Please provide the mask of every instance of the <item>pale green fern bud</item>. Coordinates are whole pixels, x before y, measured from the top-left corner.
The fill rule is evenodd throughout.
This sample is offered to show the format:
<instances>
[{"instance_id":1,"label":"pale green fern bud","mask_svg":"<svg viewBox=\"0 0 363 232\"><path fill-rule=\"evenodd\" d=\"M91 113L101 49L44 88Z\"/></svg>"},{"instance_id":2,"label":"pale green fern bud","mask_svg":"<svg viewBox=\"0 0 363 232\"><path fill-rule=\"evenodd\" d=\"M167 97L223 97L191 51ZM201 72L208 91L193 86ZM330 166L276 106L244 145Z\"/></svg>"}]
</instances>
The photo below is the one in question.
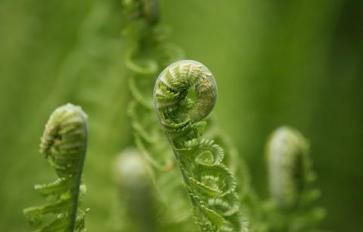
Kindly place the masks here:
<instances>
[{"instance_id":1,"label":"pale green fern bud","mask_svg":"<svg viewBox=\"0 0 363 232\"><path fill-rule=\"evenodd\" d=\"M25 209L23 214L28 218L30 223L38 231L84 231L84 219L85 211L78 208L80 191L84 192L86 187L80 187L83 167L87 146L87 117L80 107L71 104L67 104L58 108L53 112L48 121L41 139L40 150L50 164L55 170L59 178L55 181L49 184L41 185L35 185L35 190L43 195L47 200L46 205L32 207Z\"/></svg>"},{"instance_id":2,"label":"pale green fern bud","mask_svg":"<svg viewBox=\"0 0 363 232\"><path fill-rule=\"evenodd\" d=\"M149 168L146 162L144 161L140 152L135 149L125 149L119 156L116 163L116 172L120 195L122 205L123 205L126 212L123 218L121 218L124 231L147 232L155 232L159 229L157 218L158 214L156 204L156 198Z\"/></svg>"},{"instance_id":3,"label":"pale green fern bud","mask_svg":"<svg viewBox=\"0 0 363 232\"><path fill-rule=\"evenodd\" d=\"M180 169L190 197L194 207L194 212L196 220L202 231L241 231L241 219L240 215L239 204L236 193L236 182L234 177L230 171L223 163L224 153L223 149L213 141L201 137L207 122L201 121L207 117L215 105L217 94L217 87L213 76L206 66L196 61L188 60L182 60L169 65L159 76L156 82L154 90L154 105L158 115L161 124L164 129L173 149L178 165Z\"/></svg>"},{"instance_id":4,"label":"pale green fern bud","mask_svg":"<svg viewBox=\"0 0 363 232\"><path fill-rule=\"evenodd\" d=\"M266 150L267 154L268 172L270 193L280 207L287 208L292 208L296 205L310 177L310 166L307 154L308 152L309 145L305 138L296 130L288 127L280 127L271 136L267 145L267 149Z\"/></svg>"},{"instance_id":5,"label":"pale green fern bud","mask_svg":"<svg viewBox=\"0 0 363 232\"><path fill-rule=\"evenodd\" d=\"M269 186L271 196L272 204L267 204L265 210L266 215L263 222L269 231L312 232L317 230L319 222L325 217L325 211L323 208L316 206L316 201L321 192L312 185L316 177L312 169L312 163L309 154L309 145L307 141L301 133L294 129L285 126L277 129L271 136L267 144L266 151L268 168Z\"/></svg>"}]
</instances>

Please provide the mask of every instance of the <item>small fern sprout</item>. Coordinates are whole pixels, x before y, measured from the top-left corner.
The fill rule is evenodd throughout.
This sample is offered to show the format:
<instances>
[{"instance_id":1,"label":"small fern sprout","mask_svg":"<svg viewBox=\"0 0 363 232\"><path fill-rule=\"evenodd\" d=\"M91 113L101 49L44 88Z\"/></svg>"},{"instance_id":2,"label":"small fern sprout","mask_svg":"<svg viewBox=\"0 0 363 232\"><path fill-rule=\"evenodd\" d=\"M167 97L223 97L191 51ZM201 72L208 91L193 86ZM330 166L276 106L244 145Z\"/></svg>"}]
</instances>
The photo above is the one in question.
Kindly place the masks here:
<instances>
[{"instance_id":1,"label":"small fern sprout","mask_svg":"<svg viewBox=\"0 0 363 232\"><path fill-rule=\"evenodd\" d=\"M58 177L54 182L42 185L35 185L35 190L41 194L47 199L47 203L43 205L28 208L23 211L32 226L38 231L85 231L84 224L84 218L86 211L79 209L79 197L80 193L85 192L85 186L81 186L81 181L83 166L87 148L87 117L80 107L71 104L67 104L56 109L50 117L46 125L41 140L40 151L55 170Z\"/></svg>"},{"instance_id":2,"label":"small fern sprout","mask_svg":"<svg viewBox=\"0 0 363 232\"><path fill-rule=\"evenodd\" d=\"M271 197L277 208L271 208L268 213L270 231L288 231L297 232L316 231L317 224L325 217L325 210L320 207L315 206L315 202L320 194L319 190L313 188L313 183L316 177L312 169L311 161L309 155L309 144L302 134L295 129L285 126L279 128L273 132L267 144L266 150L269 182L269 186Z\"/></svg>"},{"instance_id":3,"label":"small fern sprout","mask_svg":"<svg viewBox=\"0 0 363 232\"><path fill-rule=\"evenodd\" d=\"M122 209L126 209L122 218L121 218L123 226L122 227L123 231L154 232L159 231L159 227L157 219L157 209L155 192L150 173L149 167L138 150L130 148L123 151L119 156L116 162L116 175L121 199Z\"/></svg>"},{"instance_id":4,"label":"small fern sprout","mask_svg":"<svg viewBox=\"0 0 363 232\"><path fill-rule=\"evenodd\" d=\"M269 179L269 188L272 196L280 207L286 208L290 208L296 205L303 190L308 180L310 164L307 155L309 146L306 140L297 130L287 127L280 127L271 136L267 146L268 173Z\"/></svg>"},{"instance_id":5,"label":"small fern sprout","mask_svg":"<svg viewBox=\"0 0 363 232\"><path fill-rule=\"evenodd\" d=\"M217 87L213 76L206 66L196 61L188 60L182 60L171 64L160 74L156 82L154 90L154 105L158 115L160 122L170 142L180 169L188 192L194 207L194 212L196 220L202 231L241 231L241 220L238 200L236 193L236 181L230 170L226 166L223 162L224 154L223 149L212 140L201 137L207 122L203 121L209 114L215 105L217 94Z\"/></svg>"}]
</instances>

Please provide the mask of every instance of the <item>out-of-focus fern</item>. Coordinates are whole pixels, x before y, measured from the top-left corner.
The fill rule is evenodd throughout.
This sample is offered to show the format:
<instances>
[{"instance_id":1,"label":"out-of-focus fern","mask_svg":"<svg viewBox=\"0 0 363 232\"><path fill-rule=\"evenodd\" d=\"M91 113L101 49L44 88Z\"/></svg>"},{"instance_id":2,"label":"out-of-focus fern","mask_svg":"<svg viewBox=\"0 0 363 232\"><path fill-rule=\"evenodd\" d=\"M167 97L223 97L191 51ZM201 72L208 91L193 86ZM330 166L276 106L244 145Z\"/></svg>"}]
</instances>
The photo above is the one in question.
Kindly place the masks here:
<instances>
[{"instance_id":1,"label":"out-of-focus fern","mask_svg":"<svg viewBox=\"0 0 363 232\"><path fill-rule=\"evenodd\" d=\"M161 130L157 125L157 119L155 118L152 106L152 90L154 85L155 79L160 71L169 63L178 59L182 56L181 50L167 41L166 37L165 28L159 22L158 0L124 0L122 5L124 12L124 24L123 35L127 40L129 49L126 53L125 61L129 71L129 87L132 97L129 107L129 113L131 120L137 146L154 167L160 171L166 171L171 168L172 160L168 153L169 149L165 142L160 142L160 137L163 137Z\"/></svg>"},{"instance_id":2,"label":"out-of-focus fern","mask_svg":"<svg viewBox=\"0 0 363 232\"><path fill-rule=\"evenodd\" d=\"M178 177L178 171L174 166L174 162L171 150L160 127L154 112L152 102L152 92L156 77L160 73L161 69L171 62L181 58L183 52L177 47L169 42L167 39L166 27L160 24L159 18L158 0L122 0L123 14L123 29L122 33L127 43L128 50L125 57L125 62L129 71L129 88L132 96L128 106L128 113L130 117L135 140L135 145L138 151L148 162L151 167L151 171L154 183L158 193L158 202L163 209L159 219L162 223L162 231L196 231L195 225L189 221L192 215L187 195L182 185L182 181Z\"/></svg>"},{"instance_id":3,"label":"out-of-focus fern","mask_svg":"<svg viewBox=\"0 0 363 232\"><path fill-rule=\"evenodd\" d=\"M267 163L268 167L269 189L271 194L271 198L270 202L266 204L265 210L266 222L270 231L279 231L300 232L317 231L317 225L325 215L325 211L321 208L314 205L320 194L318 189L314 189L312 185L316 177L312 169L312 164L309 155L309 144L300 132L290 127L280 127L271 136L266 147Z\"/></svg>"},{"instance_id":4,"label":"out-of-focus fern","mask_svg":"<svg viewBox=\"0 0 363 232\"><path fill-rule=\"evenodd\" d=\"M48 202L44 205L32 207L24 209L24 213L33 227L38 231L48 231L52 232L59 231L85 231L84 218L86 211L79 208L79 199L80 193L85 192L85 186L81 186L81 180L84 160L86 155L87 145L87 117L80 107L71 104L67 104L56 109L52 114L47 123L41 140L40 149L41 152L55 170L58 177L54 182L42 185L35 185L35 190L44 196Z\"/></svg>"},{"instance_id":5,"label":"out-of-focus fern","mask_svg":"<svg viewBox=\"0 0 363 232\"><path fill-rule=\"evenodd\" d=\"M118 157L116 164L116 170L117 182L119 190L119 213L113 216L119 220L123 220L121 227L116 231L152 232L160 231L160 225L158 205L155 188L154 187L150 173L150 167L139 152L135 149L125 149Z\"/></svg>"},{"instance_id":6,"label":"out-of-focus fern","mask_svg":"<svg viewBox=\"0 0 363 232\"><path fill-rule=\"evenodd\" d=\"M230 170L223 164L224 152L222 148L213 141L202 137L203 132L206 125L205 119L209 114L215 105L217 94L217 87L212 73L202 64L198 62L189 60L182 60L169 65L159 76L156 82L154 90L154 105L158 115L161 125L165 132L173 150L194 208L194 213L196 220L202 231L241 231L242 224L239 206L239 202L236 191L236 182L234 177Z\"/></svg>"}]
</instances>

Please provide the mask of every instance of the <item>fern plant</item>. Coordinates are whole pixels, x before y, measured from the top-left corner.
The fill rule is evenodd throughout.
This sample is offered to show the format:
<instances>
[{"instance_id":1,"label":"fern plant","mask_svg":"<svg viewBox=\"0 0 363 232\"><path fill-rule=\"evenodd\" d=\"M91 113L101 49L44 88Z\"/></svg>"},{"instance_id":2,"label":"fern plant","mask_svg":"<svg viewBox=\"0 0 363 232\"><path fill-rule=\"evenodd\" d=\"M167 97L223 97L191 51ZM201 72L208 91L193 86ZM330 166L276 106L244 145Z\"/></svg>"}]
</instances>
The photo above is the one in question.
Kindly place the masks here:
<instances>
[{"instance_id":1,"label":"fern plant","mask_svg":"<svg viewBox=\"0 0 363 232\"><path fill-rule=\"evenodd\" d=\"M67 104L56 109L50 117L46 125L41 140L40 151L48 161L50 165L54 168L58 178L50 184L35 185L35 190L44 196L48 202L44 205L31 207L24 209L24 213L33 227L38 231L48 231L52 232L59 231L85 231L84 217L87 210L83 210L79 208L79 200L80 196L85 190L85 186L81 185L82 172L87 148L87 117L80 107L71 104Z\"/></svg>"},{"instance_id":2,"label":"fern plant","mask_svg":"<svg viewBox=\"0 0 363 232\"><path fill-rule=\"evenodd\" d=\"M125 63L128 70L129 89L131 94L131 98L128 107L128 114L130 118L134 136L134 145L147 162L150 167L154 185L158 192L157 201L161 207L163 212L160 216L162 223L162 231L196 231L195 227L190 221L192 214L189 204L188 197L182 185L182 181L178 177L178 171L175 167L172 152L165 138L162 130L158 125L158 120L155 116L152 100L152 92L156 76L160 73L161 69L171 62L175 61L183 56L181 49L169 42L167 38L167 28L160 23L158 4L158 0L136 0L126 1L122 1L123 11L123 29L122 33L128 44L125 59Z\"/></svg>"},{"instance_id":3,"label":"fern plant","mask_svg":"<svg viewBox=\"0 0 363 232\"><path fill-rule=\"evenodd\" d=\"M215 105L217 94L217 90L216 83L212 74L204 65L198 62L190 60L182 60L169 65L159 76L156 82L154 90L154 105L161 124L165 132L173 150L185 184L193 205L196 221L199 225L202 231L241 231L241 217L239 207L239 203L236 191L236 182L232 173L223 163L224 154L223 149L211 140L202 137L206 122L202 120L207 117Z\"/></svg>"},{"instance_id":4,"label":"fern plant","mask_svg":"<svg viewBox=\"0 0 363 232\"><path fill-rule=\"evenodd\" d=\"M267 144L266 153L268 169L269 187L271 198L267 208L266 215L269 231L281 231L298 232L317 231L317 224L321 221L325 214L325 212L322 208L315 206L316 201L320 194L318 190L313 187L313 183L316 178L316 176L312 169L312 164L309 155L309 144L300 132L295 129L285 126L277 129L271 136Z\"/></svg>"},{"instance_id":5,"label":"fern plant","mask_svg":"<svg viewBox=\"0 0 363 232\"><path fill-rule=\"evenodd\" d=\"M123 34L129 43L129 48L126 57L126 64L130 71L129 86L132 97L129 107L129 113L132 123L135 139L136 146L148 161L153 168L153 173L156 185L160 193L161 200L166 206L167 214L170 219L166 219L168 225L166 229L170 230L174 229L179 230L192 231L197 230L189 222L192 215L189 209L188 200L181 181L178 181L178 173L176 169L169 144L164 140L164 134L161 129L157 126L158 122L154 115L151 96L151 90L157 75L162 69L172 62L180 59L183 55L181 49L167 41L166 27L161 25L157 0L133 1L123 1L124 11L124 27ZM244 183L248 183L244 174L245 169L240 169L238 153L234 147L228 142L225 136L210 119L211 125L206 132L206 137L218 141L225 149L228 154L227 159L225 159L226 164L231 167L233 172L236 172Z\"/></svg>"},{"instance_id":6,"label":"fern plant","mask_svg":"<svg viewBox=\"0 0 363 232\"><path fill-rule=\"evenodd\" d=\"M119 199L120 199L118 207L117 220L123 220L122 224L117 231L154 232L161 231L159 218L160 214L155 190L150 173L150 168L147 162L146 163L139 151L135 149L130 148L124 150L118 157L116 163L116 169L117 183L119 191Z\"/></svg>"},{"instance_id":7,"label":"fern plant","mask_svg":"<svg viewBox=\"0 0 363 232\"><path fill-rule=\"evenodd\" d=\"M269 232L291 232L316 231L316 225L324 215L324 211L314 205L319 193L312 186L315 176L311 169L311 162L308 154L309 146L305 138L296 130L286 127L280 128L272 136L266 148L271 197L266 201L259 200L250 183L247 168L235 148L209 117L217 99L217 87L212 73L201 63L190 60L183 60L167 65L183 57L183 51L167 41L167 30L161 24L157 0L122 0L123 18L123 35L126 40L125 64L128 71L131 97L128 108L135 140L133 149L123 151L117 162L118 184L122 213L116 214L123 223L119 231L197 231L196 227L189 220L192 216L189 199L192 204L196 223L202 231L215 232L244 231ZM81 183L82 169L87 147L87 117L79 107L68 104L57 109L51 116L46 126L41 143L41 151L57 173L58 179L50 184L36 185L35 189L47 198L46 204L25 209L24 213L37 231L85 231L84 217L87 210L79 210L79 198L85 188ZM57 83L63 85L73 83L84 87L83 91L76 90L75 85L69 89L63 87L57 95L83 102L93 110L99 126L95 128L98 135L95 140L102 144L102 134L110 133L100 123L106 121L113 125L113 120L119 112L119 108L110 106L115 102L101 99L115 99L124 83L117 75L120 70L119 53L115 54L105 80L104 69L110 65L110 52L119 45L113 34L103 37L109 14L114 10L110 3L100 2L95 5L84 26L81 46L72 53L64 66L61 77ZM89 48L98 48L90 62L86 62ZM100 63L98 69L91 65L103 57L108 57L106 61ZM106 118L100 107L107 108ZM110 43L99 43L107 38ZM95 94L96 89L105 94ZM99 145L100 152L106 152ZM155 78L161 72L159 76L155 85ZM73 61L79 62L75 67ZM100 69L100 73L92 71ZM161 127L157 125L160 120Z\"/></svg>"},{"instance_id":8,"label":"fern plant","mask_svg":"<svg viewBox=\"0 0 363 232\"><path fill-rule=\"evenodd\" d=\"M128 49L126 52L125 62L129 72L129 88L132 95L132 98L128 106L128 112L131 119L136 144L146 158L155 169L162 172L170 168L172 160L167 153L168 147L164 142L157 143L162 135L161 129L157 126L157 120L154 116L152 104L152 93L155 77L167 64L178 59L182 56L181 50L177 47L168 42L166 38L165 27L159 23L158 0L124 0L122 3L124 14L124 18L123 35L128 43Z\"/></svg>"}]
</instances>

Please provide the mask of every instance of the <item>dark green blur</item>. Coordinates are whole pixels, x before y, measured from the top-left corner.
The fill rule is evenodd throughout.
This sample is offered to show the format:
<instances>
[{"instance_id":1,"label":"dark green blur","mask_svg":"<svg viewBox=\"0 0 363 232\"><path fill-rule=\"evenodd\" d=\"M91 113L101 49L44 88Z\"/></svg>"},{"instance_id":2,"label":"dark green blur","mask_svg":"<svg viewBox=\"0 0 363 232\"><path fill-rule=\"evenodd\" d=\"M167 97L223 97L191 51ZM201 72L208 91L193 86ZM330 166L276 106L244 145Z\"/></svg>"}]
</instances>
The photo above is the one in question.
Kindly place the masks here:
<instances>
[{"instance_id":1,"label":"dark green blur","mask_svg":"<svg viewBox=\"0 0 363 232\"><path fill-rule=\"evenodd\" d=\"M287 124L299 129L310 141L313 161L322 195L319 203L328 210L328 215L321 228L331 231L356 232L363 227L362 214L363 190L362 186L363 171L361 167L363 160L363 32L363 2L351 0L229 0L161 0L161 19L163 23L169 25L171 40L184 49L188 58L197 60L208 66L215 75L219 90L215 114L220 127L226 131L248 162L253 182L261 196L266 196L266 169L264 159L264 145L268 136L276 127ZM125 45L121 37L121 26L120 3L116 0L0 0L0 231L30 231L21 209L43 201L33 190L33 184L45 182L54 179L54 174L38 151L41 133L49 114L58 106L68 102L81 105L88 114L90 123L90 145L85 166L84 178L88 192L83 202L84 206L92 208L86 219L88 231L101 231L112 222L111 210L116 193L111 167L118 152L133 142L126 107L129 96L123 60Z\"/></svg>"}]
</instances>

